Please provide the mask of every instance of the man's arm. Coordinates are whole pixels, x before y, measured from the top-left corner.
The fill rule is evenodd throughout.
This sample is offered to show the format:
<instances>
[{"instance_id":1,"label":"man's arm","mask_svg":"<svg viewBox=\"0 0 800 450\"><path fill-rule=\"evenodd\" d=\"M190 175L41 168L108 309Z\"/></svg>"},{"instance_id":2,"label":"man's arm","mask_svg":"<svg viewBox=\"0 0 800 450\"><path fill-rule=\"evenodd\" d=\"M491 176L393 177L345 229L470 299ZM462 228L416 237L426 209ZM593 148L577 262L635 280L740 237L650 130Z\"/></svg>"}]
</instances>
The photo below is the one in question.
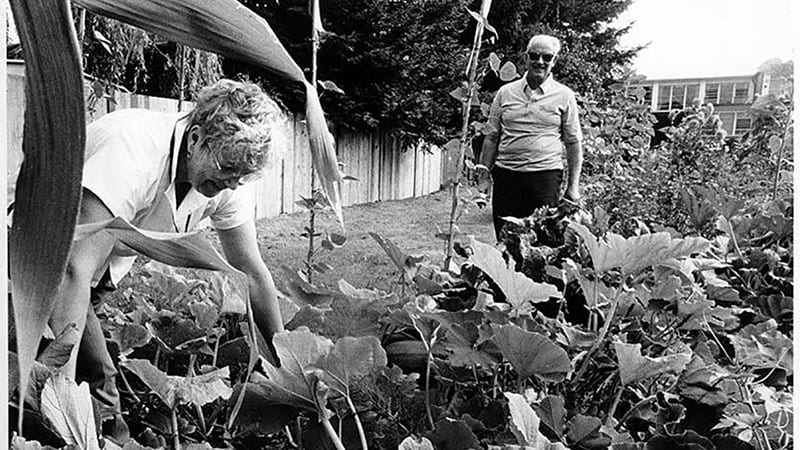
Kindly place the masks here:
<instances>
[{"instance_id":1,"label":"man's arm","mask_svg":"<svg viewBox=\"0 0 800 450\"><path fill-rule=\"evenodd\" d=\"M566 151L568 171L567 186L565 196L567 199L578 202L580 199L579 181L581 173L583 161L583 155L581 142L577 140L577 142L566 145Z\"/></svg>"},{"instance_id":2,"label":"man's arm","mask_svg":"<svg viewBox=\"0 0 800 450\"><path fill-rule=\"evenodd\" d=\"M243 272L247 275L250 299L256 324L267 342L271 344L271 339L274 334L284 330L277 298L277 290L270 272L261 258L258 247L254 220L250 221L228 230L218 230L218 232L225 256L233 267Z\"/></svg>"},{"instance_id":3,"label":"man's arm","mask_svg":"<svg viewBox=\"0 0 800 450\"><path fill-rule=\"evenodd\" d=\"M485 135L483 142L479 163L489 169L490 171L494 163L498 147L499 135L498 131L492 131Z\"/></svg>"},{"instance_id":4,"label":"man's arm","mask_svg":"<svg viewBox=\"0 0 800 450\"><path fill-rule=\"evenodd\" d=\"M479 160L479 167L482 166L486 169L478 171L479 179L479 190L488 189L490 181L489 174L494 165L498 150L501 125L501 116L502 112L500 96L500 92L498 92L493 100L490 110L488 120L484 128L485 136L483 142Z\"/></svg>"}]
</instances>

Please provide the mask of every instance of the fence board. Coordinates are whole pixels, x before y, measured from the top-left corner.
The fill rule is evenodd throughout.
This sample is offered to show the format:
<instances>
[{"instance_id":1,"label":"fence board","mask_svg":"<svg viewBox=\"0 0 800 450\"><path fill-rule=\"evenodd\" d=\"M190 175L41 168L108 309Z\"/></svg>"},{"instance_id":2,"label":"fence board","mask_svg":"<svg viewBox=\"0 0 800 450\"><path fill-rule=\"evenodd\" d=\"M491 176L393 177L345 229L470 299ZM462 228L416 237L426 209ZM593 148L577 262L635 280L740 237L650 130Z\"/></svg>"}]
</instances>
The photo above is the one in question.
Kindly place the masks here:
<instances>
[{"instance_id":1,"label":"fence board","mask_svg":"<svg viewBox=\"0 0 800 450\"><path fill-rule=\"evenodd\" d=\"M371 164L371 136L368 134L362 134L359 140L359 170L358 174L359 182L359 190L358 203L365 203L370 202L370 186Z\"/></svg>"},{"instance_id":2,"label":"fence board","mask_svg":"<svg viewBox=\"0 0 800 450\"><path fill-rule=\"evenodd\" d=\"M305 120L297 122L295 129L295 143L293 151L294 157L293 174L294 196L292 199L293 212L297 212L302 210L294 203L302 197L308 198L311 194L311 161L310 148Z\"/></svg>"},{"instance_id":3,"label":"fence board","mask_svg":"<svg viewBox=\"0 0 800 450\"><path fill-rule=\"evenodd\" d=\"M381 157L381 139L380 134L376 132L369 133L370 139L371 165L370 182L370 201L373 202L380 201L380 194L381 172L378 168L382 166L380 165Z\"/></svg>"},{"instance_id":4,"label":"fence board","mask_svg":"<svg viewBox=\"0 0 800 450\"><path fill-rule=\"evenodd\" d=\"M413 197L414 193L414 187L415 163L416 149L412 148L407 149L403 152L401 148L398 148L397 155L398 160L397 183L397 198L402 199Z\"/></svg>"},{"instance_id":5,"label":"fence board","mask_svg":"<svg viewBox=\"0 0 800 450\"><path fill-rule=\"evenodd\" d=\"M338 157L343 166L343 172L347 175L355 175L353 172L353 146L354 142L351 134L345 134L339 143L338 148ZM341 184L341 194L343 206L348 206L354 204L353 197L354 190L353 181L346 181Z\"/></svg>"}]
</instances>

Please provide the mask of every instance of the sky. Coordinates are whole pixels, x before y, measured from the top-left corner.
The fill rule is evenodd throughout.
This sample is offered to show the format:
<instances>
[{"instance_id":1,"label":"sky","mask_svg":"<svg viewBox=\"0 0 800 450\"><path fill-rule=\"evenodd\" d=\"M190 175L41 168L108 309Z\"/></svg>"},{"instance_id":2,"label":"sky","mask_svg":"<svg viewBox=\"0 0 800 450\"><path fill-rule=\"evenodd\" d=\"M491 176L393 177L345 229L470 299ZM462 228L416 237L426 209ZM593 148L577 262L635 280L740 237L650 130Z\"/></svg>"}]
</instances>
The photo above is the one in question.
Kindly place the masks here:
<instances>
[{"instance_id":1,"label":"sky","mask_svg":"<svg viewBox=\"0 0 800 450\"><path fill-rule=\"evenodd\" d=\"M614 25L618 26L634 22L631 31L621 39L622 46L629 47L650 43L649 47L641 51L633 63L637 72L651 79L662 78L680 78L754 74L760 64L771 58L792 59L793 49L798 44L798 31L791 26L800 27L797 17L799 9L794 0L635 0Z\"/></svg>"}]
</instances>

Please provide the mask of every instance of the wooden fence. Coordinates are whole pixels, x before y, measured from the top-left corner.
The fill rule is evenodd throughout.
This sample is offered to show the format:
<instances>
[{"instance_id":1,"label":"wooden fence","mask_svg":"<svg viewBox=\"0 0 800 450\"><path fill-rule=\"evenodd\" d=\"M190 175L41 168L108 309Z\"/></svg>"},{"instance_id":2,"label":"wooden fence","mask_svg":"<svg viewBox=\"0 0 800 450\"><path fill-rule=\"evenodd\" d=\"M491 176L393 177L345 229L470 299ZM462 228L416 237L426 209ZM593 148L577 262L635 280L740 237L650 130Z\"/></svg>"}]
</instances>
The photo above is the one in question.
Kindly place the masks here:
<instances>
[{"instance_id":1,"label":"wooden fence","mask_svg":"<svg viewBox=\"0 0 800 450\"><path fill-rule=\"evenodd\" d=\"M344 131L336 131L335 136L337 154L346 174L356 177L357 181L344 181L342 185L342 198L344 206L422 196L439 190L442 184L443 153L437 146L424 150L420 148L403 149L391 133L381 132L367 133ZM296 202L301 196L310 196L311 159L305 123L302 115L295 115L286 123L287 149L267 170L264 176L258 181L256 217L261 218L301 211ZM7 121L7 170L8 176L7 197L9 202L13 199L14 185L22 158L22 144L24 105L24 73L18 68L8 72ZM91 121L113 110L125 108L141 108L169 112L178 110L178 100L122 93L116 93L114 101L103 99L93 102L87 101L87 121ZM185 101L180 109L187 110L193 105Z\"/></svg>"}]
</instances>

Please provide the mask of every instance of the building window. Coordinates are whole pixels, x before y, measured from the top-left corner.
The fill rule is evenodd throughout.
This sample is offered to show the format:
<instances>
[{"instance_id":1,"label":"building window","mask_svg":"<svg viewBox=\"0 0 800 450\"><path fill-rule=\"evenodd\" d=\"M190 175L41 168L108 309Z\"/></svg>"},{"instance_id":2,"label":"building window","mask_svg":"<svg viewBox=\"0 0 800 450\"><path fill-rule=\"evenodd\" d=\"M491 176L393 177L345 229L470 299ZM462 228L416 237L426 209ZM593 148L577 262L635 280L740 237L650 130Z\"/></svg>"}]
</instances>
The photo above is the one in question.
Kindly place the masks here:
<instances>
[{"instance_id":1,"label":"building window","mask_svg":"<svg viewBox=\"0 0 800 450\"><path fill-rule=\"evenodd\" d=\"M672 85L672 90L670 108L673 109L683 109L685 105L685 85Z\"/></svg>"},{"instance_id":2,"label":"building window","mask_svg":"<svg viewBox=\"0 0 800 450\"><path fill-rule=\"evenodd\" d=\"M718 103L720 105L726 105L731 104L733 99L734 87L735 83L722 83L720 87L720 93Z\"/></svg>"},{"instance_id":3,"label":"building window","mask_svg":"<svg viewBox=\"0 0 800 450\"><path fill-rule=\"evenodd\" d=\"M706 84L705 97L704 103L708 103L717 104L719 101L720 84L716 83L710 83Z\"/></svg>"},{"instance_id":4,"label":"building window","mask_svg":"<svg viewBox=\"0 0 800 450\"><path fill-rule=\"evenodd\" d=\"M734 134L739 135L749 131L752 126L752 122L750 117L745 117L745 113L740 112L736 114L735 129Z\"/></svg>"},{"instance_id":5,"label":"building window","mask_svg":"<svg viewBox=\"0 0 800 450\"><path fill-rule=\"evenodd\" d=\"M685 105L689 106L692 105L695 99L699 99L699 84L690 84L686 86Z\"/></svg>"},{"instance_id":6,"label":"building window","mask_svg":"<svg viewBox=\"0 0 800 450\"><path fill-rule=\"evenodd\" d=\"M658 103L657 108L659 110L671 110L670 104L671 90L671 85L664 85L659 87Z\"/></svg>"},{"instance_id":7,"label":"building window","mask_svg":"<svg viewBox=\"0 0 800 450\"><path fill-rule=\"evenodd\" d=\"M681 84L677 85L663 85L659 86L659 93L658 97L657 110L664 111L679 109L679 110L691 105L692 100L698 97L699 89L699 84L691 84L687 85ZM650 94L645 98L650 98Z\"/></svg>"},{"instance_id":8,"label":"building window","mask_svg":"<svg viewBox=\"0 0 800 450\"><path fill-rule=\"evenodd\" d=\"M748 102L749 87L747 83L736 83L734 86L733 100L731 101L735 104L743 104Z\"/></svg>"}]
</instances>

